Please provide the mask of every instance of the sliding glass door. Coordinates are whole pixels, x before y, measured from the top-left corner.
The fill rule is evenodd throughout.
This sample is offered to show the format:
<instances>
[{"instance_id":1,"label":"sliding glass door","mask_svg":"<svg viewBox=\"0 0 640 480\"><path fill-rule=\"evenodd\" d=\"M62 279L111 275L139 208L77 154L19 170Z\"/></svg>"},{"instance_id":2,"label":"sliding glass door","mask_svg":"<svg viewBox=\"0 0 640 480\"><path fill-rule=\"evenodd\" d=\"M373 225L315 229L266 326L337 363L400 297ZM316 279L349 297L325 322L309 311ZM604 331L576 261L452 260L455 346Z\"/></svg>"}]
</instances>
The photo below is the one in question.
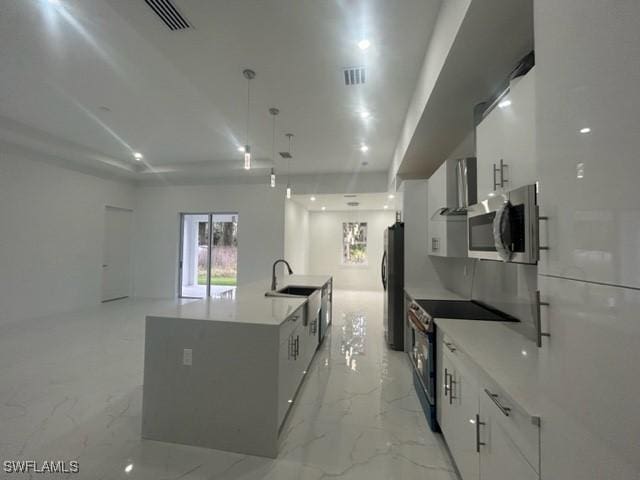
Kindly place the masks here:
<instances>
[{"instance_id":1,"label":"sliding glass door","mask_svg":"<svg viewBox=\"0 0 640 480\"><path fill-rule=\"evenodd\" d=\"M181 235L179 269L179 296L183 298L228 297L234 297L237 281L237 235L238 215L234 213L206 213L202 214L190 213L183 213L181 217Z\"/></svg>"}]
</instances>

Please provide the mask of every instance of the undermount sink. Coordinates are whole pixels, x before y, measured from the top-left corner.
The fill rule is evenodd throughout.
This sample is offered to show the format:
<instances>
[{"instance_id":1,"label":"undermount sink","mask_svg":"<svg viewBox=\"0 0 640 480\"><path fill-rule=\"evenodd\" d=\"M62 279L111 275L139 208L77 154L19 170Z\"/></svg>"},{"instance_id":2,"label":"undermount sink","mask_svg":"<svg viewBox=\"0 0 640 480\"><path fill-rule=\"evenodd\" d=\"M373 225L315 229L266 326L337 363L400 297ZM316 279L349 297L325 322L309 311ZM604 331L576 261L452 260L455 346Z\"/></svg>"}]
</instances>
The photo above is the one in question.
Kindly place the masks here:
<instances>
[{"instance_id":1,"label":"undermount sink","mask_svg":"<svg viewBox=\"0 0 640 480\"><path fill-rule=\"evenodd\" d=\"M273 291L269 291L264 294L267 296L286 296L303 297L307 297L311 295L319 289L311 287L295 286L289 286Z\"/></svg>"}]
</instances>

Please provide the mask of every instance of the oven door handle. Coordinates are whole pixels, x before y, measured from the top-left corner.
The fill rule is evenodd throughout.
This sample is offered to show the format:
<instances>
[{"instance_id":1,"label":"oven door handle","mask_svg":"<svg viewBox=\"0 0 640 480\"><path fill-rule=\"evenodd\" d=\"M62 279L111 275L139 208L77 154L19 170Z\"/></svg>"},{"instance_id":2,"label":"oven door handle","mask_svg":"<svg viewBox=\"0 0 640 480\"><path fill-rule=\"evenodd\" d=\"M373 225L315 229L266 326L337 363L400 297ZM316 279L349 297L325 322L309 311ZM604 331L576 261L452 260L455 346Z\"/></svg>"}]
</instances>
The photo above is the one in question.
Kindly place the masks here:
<instances>
[{"instance_id":1,"label":"oven door handle","mask_svg":"<svg viewBox=\"0 0 640 480\"><path fill-rule=\"evenodd\" d=\"M506 201L496 212L493 222L493 234L496 251L501 259L506 262L510 261L513 254L511 247L504 239L506 231L510 223L510 215L511 205L509 201Z\"/></svg>"},{"instance_id":2,"label":"oven door handle","mask_svg":"<svg viewBox=\"0 0 640 480\"><path fill-rule=\"evenodd\" d=\"M422 333L427 333L426 330L421 324L419 320L411 310L408 314L410 324L412 324L410 326L416 330L420 331Z\"/></svg>"}]
</instances>

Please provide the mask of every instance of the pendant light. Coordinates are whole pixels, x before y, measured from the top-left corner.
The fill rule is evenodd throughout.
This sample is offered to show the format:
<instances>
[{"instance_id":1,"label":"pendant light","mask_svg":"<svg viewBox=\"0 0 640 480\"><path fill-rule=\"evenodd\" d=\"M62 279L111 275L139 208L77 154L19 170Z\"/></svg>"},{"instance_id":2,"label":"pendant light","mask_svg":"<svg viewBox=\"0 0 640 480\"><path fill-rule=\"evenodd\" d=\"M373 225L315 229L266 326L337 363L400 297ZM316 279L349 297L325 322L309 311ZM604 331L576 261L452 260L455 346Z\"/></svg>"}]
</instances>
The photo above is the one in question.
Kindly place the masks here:
<instances>
[{"instance_id":1,"label":"pendant light","mask_svg":"<svg viewBox=\"0 0 640 480\"><path fill-rule=\"evenodd\" d=\"M294 135L292 133L288 133L284 136L288 137L289 145L288 153L289 153L287 160L288 163L287 168L287 178L286 197L287 199L291 199L292 193L292 191L290 183L290 161L292 157L292 139Z\"/></svg>"},{"instance_id":2,"label":"pendant light","mask_svg":"<svg viewBox=\"0 0 640 480\"><path fill-rule=\"evenodd\" d=\"M279 113L279 109L273 107L269 109L269 111L273 118L272 147L272 160L275 166L275 143L276 121L276 117ZM275 189L276 183L276 178L275 169L271 167L270 176L270 187Z\"/></svg>"},{"instance_id":3,"label":"pendant light","mask_svg":"<svg viewBox=\"0 0 640 480\"><path fill-rule=\"evenodd\" d=\"M244 149L244 170L250 170L251 166L251 149L249 139L250 115L250 84L251 80L255 78L256 75L254 71L250 69L243 70L243 75L247 80L247 115L246 119L247 121L246 128L247 126L246 135L246 143Z\"/></svg>"}]
</instances>

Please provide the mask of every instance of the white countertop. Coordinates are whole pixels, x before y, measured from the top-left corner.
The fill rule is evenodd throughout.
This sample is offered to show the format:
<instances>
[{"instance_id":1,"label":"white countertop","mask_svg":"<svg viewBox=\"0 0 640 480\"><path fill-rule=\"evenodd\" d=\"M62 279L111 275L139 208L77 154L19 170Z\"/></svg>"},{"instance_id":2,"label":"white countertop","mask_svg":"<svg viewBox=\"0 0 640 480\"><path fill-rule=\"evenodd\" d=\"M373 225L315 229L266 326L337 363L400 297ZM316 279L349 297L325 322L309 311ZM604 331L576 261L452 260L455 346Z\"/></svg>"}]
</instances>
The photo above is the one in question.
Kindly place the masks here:
<instances>
[{"instance_id":1,"label":"white countertop","mask_svg":"<svg viewBox=\"0 0 640 480\"><path fill-rule=\"evenodd\" d=\"M269 288L269 281L261 281L236 287L235 298L210 298L175 306L159 314L152 315L148 318L171 318L269 325L279 325L283 322L294 312L309 300L305 297L268 297L264 295ZM333 278L327 275L291 275L279 280L278 289L290 285L315 287L320 288Z\"/></svg>"},{"instance_id":2,"label":"white countertop","mask_svg":"<svg viewBox=\"0 0 640 480\"><path fill-rule=\"evenodd\" d=\"M436 319L435 323L455 344L460 349L489 377L497 384L522 408L532 417L538 417L540 412L538 396L540 389L538 385L538 350L535 343L513 330L506 324L502 322L452 319Z\"/></svg>"},{"instance_id":3,"label":"white countertop","mask_svg":"<svg viewBox=\"0 0 640 480\"><path fill-rule=\"evenodd\" d=\"M413 300L423 300L427 299L432 300L468 300L464 297L439 285L423 284L421 285L405 285L404 289L406 294Z\"/></svg>"}]
</instances>

